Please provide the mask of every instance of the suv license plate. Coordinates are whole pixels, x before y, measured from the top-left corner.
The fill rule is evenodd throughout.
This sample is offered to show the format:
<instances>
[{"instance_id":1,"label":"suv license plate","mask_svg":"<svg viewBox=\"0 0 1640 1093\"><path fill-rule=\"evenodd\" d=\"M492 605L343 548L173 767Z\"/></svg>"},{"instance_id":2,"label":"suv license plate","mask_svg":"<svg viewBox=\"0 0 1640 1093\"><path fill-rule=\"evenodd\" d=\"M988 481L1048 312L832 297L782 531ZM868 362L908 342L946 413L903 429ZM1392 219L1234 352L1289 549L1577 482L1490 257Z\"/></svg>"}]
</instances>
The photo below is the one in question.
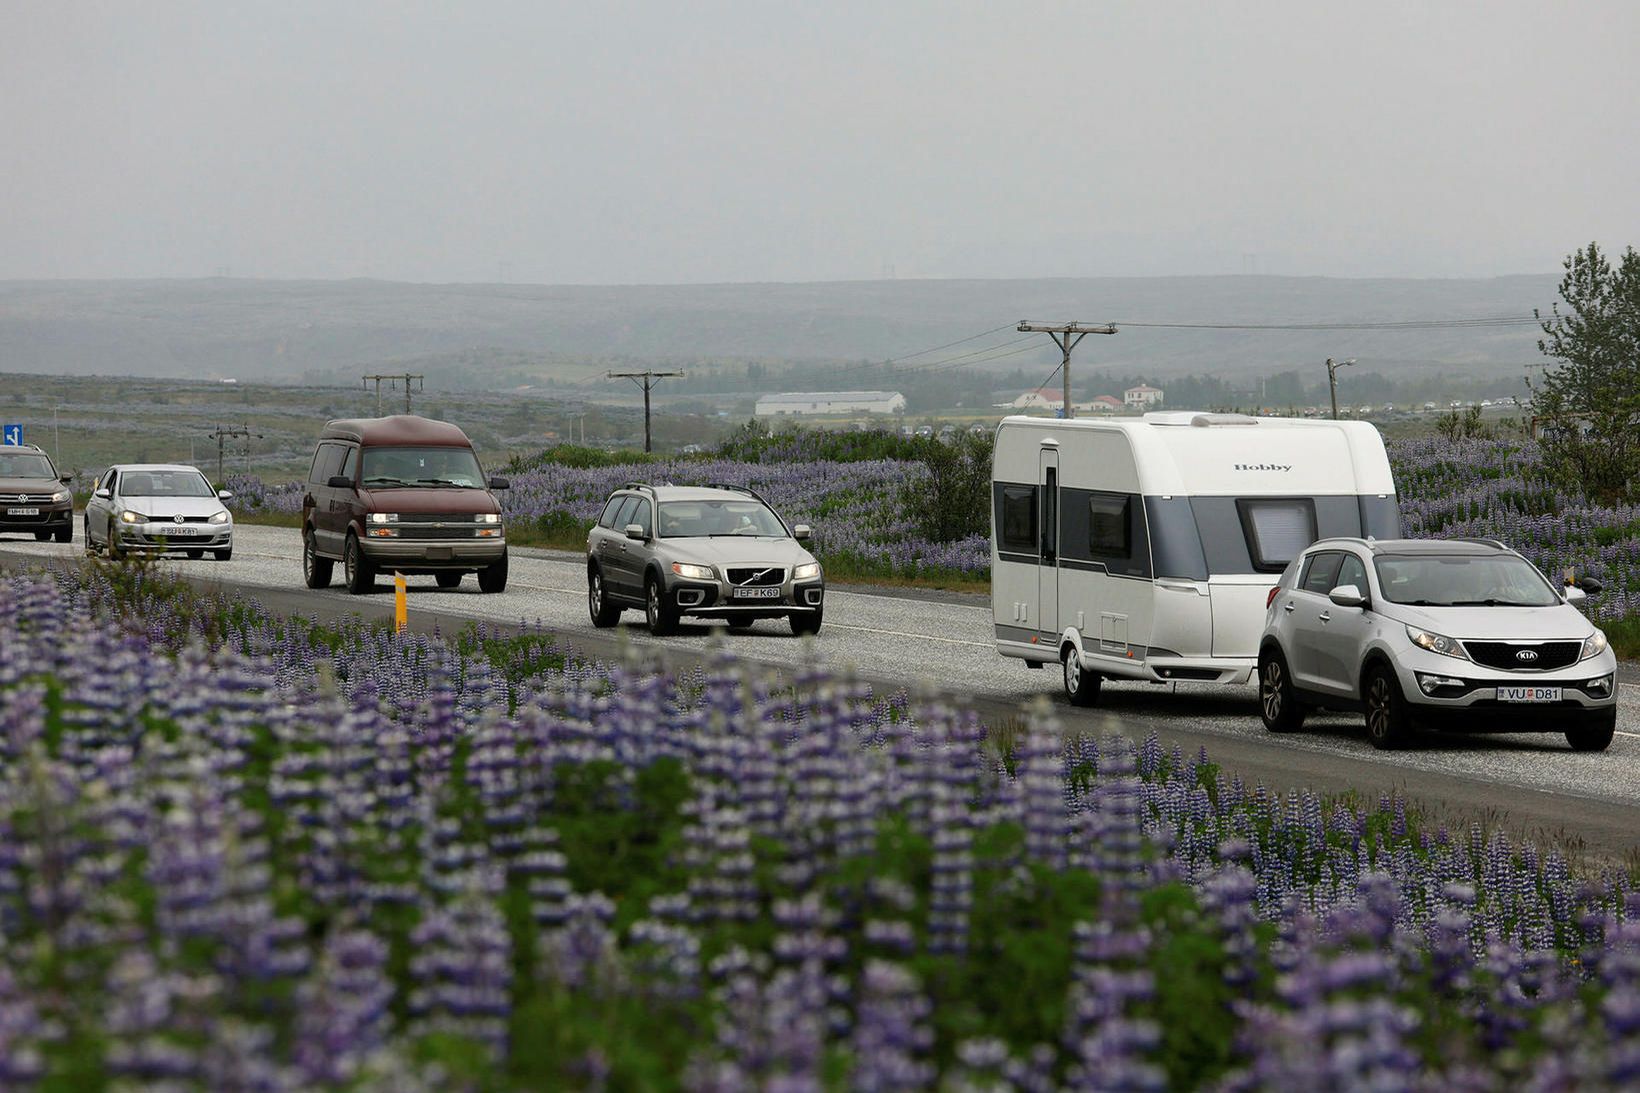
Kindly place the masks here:
<instances>
[{"instance_id":1,"label":"suv license plate","mask_svg":"<svg viewBox=\"0 0 1640 1093\"><path fill-rule=\"evenodd\" d=\"M1497 699L1502 702L1523 703L1536 703L1559 702L1563 696L1561 687L1535 686L1499 686L1497 690Z\"/></svg>"},{"instance_id":2,"label":"suv license plate","mask_svg":"<svg viewBox=\"0 0 1640 1093\"><path fill-rule=\"evenodd\" d=\"M758 587L756 588L734 588L732 595L734 599L778 599L782 590L778 587Z\"/></svg>"},{"instance_id":3,"label":"suv license plate","mask_svg":"<svg viewBox=\"0 0 1640 1093\"><path fill-rule=\"evenodd\" d=\"M39 516L39 509L34 507L18 507L16 508L7 508L7 516Z\"/></svg>"}]
</instances>

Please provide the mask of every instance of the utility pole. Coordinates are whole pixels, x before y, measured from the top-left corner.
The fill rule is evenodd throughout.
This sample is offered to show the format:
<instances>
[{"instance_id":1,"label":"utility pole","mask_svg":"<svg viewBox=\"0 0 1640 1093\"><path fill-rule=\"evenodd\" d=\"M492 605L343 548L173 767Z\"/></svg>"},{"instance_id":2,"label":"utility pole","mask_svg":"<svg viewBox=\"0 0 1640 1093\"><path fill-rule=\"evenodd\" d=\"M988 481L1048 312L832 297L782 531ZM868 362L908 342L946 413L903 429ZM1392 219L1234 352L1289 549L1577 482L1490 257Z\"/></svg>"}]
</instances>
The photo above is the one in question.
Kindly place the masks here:
<instances>
[{"instance_id":1,"label":"utility pole","mask_svg":"<svg viewBox=\"0 0 1640 1093\"><path fill-rule=\"evenodd\" d=\"M1015 329L1020 332L1047 332L1062 352L1063 396L1063 417L1068 420L1074 416L1072 403L1070 363L1072 350L1088 334L1114 335L1118 329L1112 324L1097 325L1077 323L1053 324L1034 324L1022 320Z\"/></svg>"},{"instance_id":2,"label":"utility pole","mask_svg":"<svg viewBox=\"0 0 1640 1093\"><path fill-rule=\"evenodd\" d=\"M224 443L227 438L246 439L245 453L247 474L249 470L249 451L248 440L252 438L260 439L263 435L250 432L247 425L233 426L225 426L218 424L214 432L207 434L207 438L216 439L218 446L218 468L217 485L220 489L224 480Z\"/></svg>"},{"instance_id":3,"label":"utility pole","mask_svg":"<svg viewBox=\"0 0 1640 1093\"><path fill-rule=\"evenodd\" d=\"M632 380L642 388L644 396L645 446L645 453L652 451L651 424L651 390L660 379L671 377L681 377L685 375L683 371L665 372L658 372L647 370L643 372L608 372L607 378L627 378Z\"/></svg>"},{"instance_id":4,"label":"utility pole","mask_svg":"<svg viewBox=\"0 0 1640 1093\"><path fill-rule=\"evenodd\" d=\"M1339 368L1346 367L1354 364L1357 359L1351 358L1337 363L1331 358L1327 358L1326 363L1329 379L1332 419L1338 421L1337 384L1336 374Z\"/></svg>"},{"instance_id":5,"label":"utility pole","mask_svg":"<svg viewBox=\"0 0 1640 1093\"><path fill-rule=\"evenodd\" d=\"M384 380L388 381L390 390L396 390L401 380L404 386L404 413L408 415L411 411L411 391L424 392L424 375L420 374L403 373L401 374L372 374L361 376L366 386L374 380L377 405L377 415L381 415L381 385Z\"/></svg>"}]
</instances>

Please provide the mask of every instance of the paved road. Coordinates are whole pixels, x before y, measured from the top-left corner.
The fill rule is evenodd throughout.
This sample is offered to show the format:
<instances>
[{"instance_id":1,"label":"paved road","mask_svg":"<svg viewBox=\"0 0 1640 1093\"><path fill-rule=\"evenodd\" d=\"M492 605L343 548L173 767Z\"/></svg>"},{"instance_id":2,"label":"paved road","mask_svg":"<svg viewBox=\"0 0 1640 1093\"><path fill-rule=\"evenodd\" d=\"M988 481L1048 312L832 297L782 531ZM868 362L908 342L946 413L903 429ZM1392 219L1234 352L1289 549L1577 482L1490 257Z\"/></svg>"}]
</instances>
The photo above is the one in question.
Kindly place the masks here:
<instances>
[{"instance_id":1,"label":"paved road","mask_svg":"<svg viewBox=\"0 0 1640 1093\"><path fill-rule=\"evenodd\" d=\"M1619 735L1607 753L1573 754L1559 735L1432 736L1412 750L1385 754L1367 745L1357 716L1315 716L1302 734L1272 739L1257 720L1253 689L1192 685L1107 684L1099 710L1073 710L1061 697L1055 670L1033 671L995 654L990 639L991 612L984 597L840 588L829 590L825 628L813 643L795 639L784 622L759 622L747 633L730 636L720 624L685 624L682 635L657 641L641 626L641 612L629 611L617 632L595 630L587 619L583 563L577 555L515 549L507 593L483 596L470 576L456 590L438 590L430 577L412 578L408 610L416 628L478 619L501 624L540 623L593 655L606 656L620 646L635 647L674 665L701 658L722 645L749 659L784 667L819 661L850 670L879 686L923 688L955 698L993 720L1017 715L1022 703L1045 694L1069 727L1142 736L1152 731L1192 752L1202 746L1231 773L1281 789L1353 790L1368 795L1399 789L1427 810L1466 825L1471 820L1501 824L1516 833L1562 841L1605 861L1640 853L1640 678L1630 671L1620 689ZM241 525L232 562L178 560L165 563L200 584L245 590L272 609L322 615L390 613L391 594L354 598L338 587L317 593L301 586L298 538L294 530ZM14 538L0 539L0 564L13 569L31 557L78 558L82 544L42 544Z\"/></svg>"}]
</instances>

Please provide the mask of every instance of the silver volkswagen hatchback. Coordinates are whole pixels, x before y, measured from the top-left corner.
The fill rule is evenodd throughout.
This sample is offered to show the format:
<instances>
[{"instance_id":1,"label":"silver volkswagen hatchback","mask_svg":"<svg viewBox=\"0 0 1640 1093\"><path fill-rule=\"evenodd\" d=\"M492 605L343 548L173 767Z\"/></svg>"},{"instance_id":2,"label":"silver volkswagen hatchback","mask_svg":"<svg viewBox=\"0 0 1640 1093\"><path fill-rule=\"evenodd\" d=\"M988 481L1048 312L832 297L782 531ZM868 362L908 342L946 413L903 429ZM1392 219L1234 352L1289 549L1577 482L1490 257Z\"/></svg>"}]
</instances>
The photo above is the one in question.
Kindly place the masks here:
<instances>
[{"instance_id":1,"label":"silver volkswagen hatchback","mask_svg":"<svg viewBox=\"0 0 1640 1093\"><path fill-rule=\"evenodd\" d=\"M198 559L209 549L217 560L226 561L232 556L233 520L224 503L233 496L228 490L214 491L202 472L187 465L142 464L112 466L98 476L84 514L84 541L87 554L104 549L112 559L132 550L150 553L181 552Z\"/></svg>"},{"instance_id":2,"label":"silver volkswagen hatchback","mask_svg":"<svg viewBox=\"0 0 1640 1093\"><path fill-rule=\"evenodd\" d=\"M1315 542L1288 567L1271 593L1257 662L1262 721L1272 732L1298 729L1311 708L1363 709L1370 743L1383 749L1404 743L1417 723L1491 732L1562 732L1576 751L1603 751L1613 739L1616 720L1615 658L1604 635L1576 607L1601 587L1595 579L1559 588L1522 556L1494 540L1372 540L1337 538Z\"/></svg>"}]
</instances>

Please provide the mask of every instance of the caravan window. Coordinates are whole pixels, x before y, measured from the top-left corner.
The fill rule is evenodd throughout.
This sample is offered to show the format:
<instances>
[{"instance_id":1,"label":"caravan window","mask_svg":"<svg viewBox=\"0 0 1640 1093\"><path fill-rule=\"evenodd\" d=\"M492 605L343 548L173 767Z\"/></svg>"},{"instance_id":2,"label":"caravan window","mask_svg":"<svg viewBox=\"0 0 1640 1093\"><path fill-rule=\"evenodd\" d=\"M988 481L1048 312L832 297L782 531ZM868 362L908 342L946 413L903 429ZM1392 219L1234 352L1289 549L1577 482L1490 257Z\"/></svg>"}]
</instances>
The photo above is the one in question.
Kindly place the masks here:
<instances>
[{"instance_id":1,"label":"caravan window","mask_svg":"<svg viewBox=\"0 0 1640 1093\"><path fill-rule=\"evenodd\" d=\"M1259 572L1280 572L1308 546L1318 539L1313 501L1307 498L1280 498L1282 499L1239 500L1237 504L1251 560Z\"/></svg>"},{"instance_id":2,"label":"caravan window","mask_svg":"<svg viewBox=\"0 0 1640 1093\"><path fill-rule=\"evenodd\" d=\"M1132 543L1130 513L1130 499L1128 495L1094 493L1089 498L1089 550L1093 557L1127 558L1132 552Z\"/></svg>"},{"instance_id":3,"label":"caravan window","mask_svg":"<svg viewBox=\"0 0 1640 1093\"><path fill-rule=\"evenodd\" d=\"M1010 486L1002 487L1000 504L1001 512L999 540L1001 549L1015 552L1037 554L1038 546L1035 538L1036 516L1036 489L1032 486Z\"/></svg>"}]
</instances>

